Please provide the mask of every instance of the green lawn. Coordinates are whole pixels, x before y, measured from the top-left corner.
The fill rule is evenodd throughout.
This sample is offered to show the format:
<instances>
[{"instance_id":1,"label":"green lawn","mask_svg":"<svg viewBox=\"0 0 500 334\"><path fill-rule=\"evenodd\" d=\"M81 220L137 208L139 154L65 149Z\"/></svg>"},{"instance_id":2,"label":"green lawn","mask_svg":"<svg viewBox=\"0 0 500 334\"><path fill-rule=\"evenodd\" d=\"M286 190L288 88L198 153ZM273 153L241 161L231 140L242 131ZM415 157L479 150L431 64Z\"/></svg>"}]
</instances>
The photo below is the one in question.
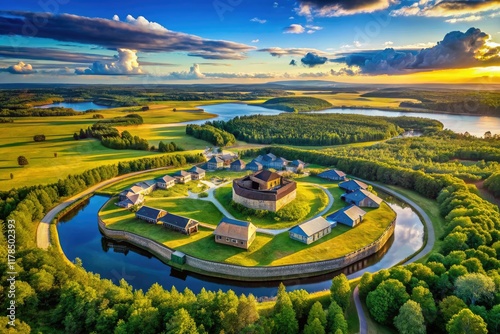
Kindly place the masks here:
<instances>
[{"instance_id":1,"label":"green lawn","mask_svg":"<svg viewBox=\"0 0 500 334\"><path fill-rule=\"evenodd\" d=\"M229 205L232 199L232 184L230 183L217 189L216 190L214 196L234 217L241 220L250 221L258 227L266 228L279 229L296 225L300 221L277 221L266 217L262 218L254 216L250 216L243 214ZM297 185L297 196L295 200L288 205L296 204L300 202L306 202L310 208L309 215L299 220L304 221L312 217L325 208L328 202L328 198L322 189L317 188L310 184L306 184L299 182Z\"/></svg>"},{"instance_id":2,"label":"green lawn","mask_svg":"<svg viewBox=\"0 0 500 334\"><path fill-rule=\"evenodd\" d=\"M341 200L341 195L344 194L344 191L338 187L339 182L330 181L317 177L309 176L297 178L294 180L298 182L302 182L313 183L318 184L326 188L332 195L334 199L334 202L332 206L324 216L328 215L346 206L345 202Z\"/></svg>"},{"instance_id":3,"label":"green lawn","mask_svg":"<svg viewBox=\"0 0 500 334\"><path fill-rule=\"evenodd\" d=\"M165 210L179 215L188 217L207 224L216 225L222 218L222 213L217 209L213 203L207 201L203 201L195 199L183 198L154 198L147 196L145 205ZM101 210L99 214L104 221L115 229L123 229L128 227L130 222L136 220L134 214L127 210L116 206L113 204L118 200L113 200Z\"/></svg>"}]
</instances>

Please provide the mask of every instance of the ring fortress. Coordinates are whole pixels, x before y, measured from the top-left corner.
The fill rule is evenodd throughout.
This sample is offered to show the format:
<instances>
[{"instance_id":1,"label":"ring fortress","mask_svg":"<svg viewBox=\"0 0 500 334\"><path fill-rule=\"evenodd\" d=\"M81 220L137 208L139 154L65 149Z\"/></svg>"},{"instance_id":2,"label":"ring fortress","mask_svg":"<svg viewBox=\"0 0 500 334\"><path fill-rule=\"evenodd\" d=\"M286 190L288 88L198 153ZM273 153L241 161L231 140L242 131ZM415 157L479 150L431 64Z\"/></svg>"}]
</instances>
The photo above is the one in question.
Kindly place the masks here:
<instances>
[{"instance_id":1,"label":"ring fortress","mask_svg":"<svg viewBox=\"0 0 500 334\"><path fill-rule=\"evenodd\" d=\"M248 208L259 210L266 210L276 212L284 206L293 201L296 197L297 187L296 182L284 178L277 173L266 170L262 170L252 174L248 175L242 178L233 180L233 190L232 195L233 201L242 205Z\"/></svg>"}]
</instances>

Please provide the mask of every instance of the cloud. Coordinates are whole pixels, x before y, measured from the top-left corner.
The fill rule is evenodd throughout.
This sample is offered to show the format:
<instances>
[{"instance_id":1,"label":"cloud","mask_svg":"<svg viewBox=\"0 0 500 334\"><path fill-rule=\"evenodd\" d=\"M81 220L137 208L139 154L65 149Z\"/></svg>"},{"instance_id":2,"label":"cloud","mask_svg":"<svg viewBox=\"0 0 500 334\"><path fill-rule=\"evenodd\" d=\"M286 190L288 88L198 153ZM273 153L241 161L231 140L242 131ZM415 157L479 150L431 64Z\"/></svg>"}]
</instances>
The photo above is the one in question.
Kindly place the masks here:
<instances>
[{"instance_id":1,"label":"cloud","mask_svg":"<svg viewBox=\"0 0 500 334\"><path fill-rule=\"evenodd\" d=\"M289 19L290 20L292 20L296 18L294 16L290 16Z\"/></svg>"},{"instance_id":2,"label":"cloud","mask_svg":"<svg viewBox=\"0 0 500 334\"><path fill-rule=\"evenodd\" d=\"M310 25L306 25L306 27L307 31L305 31L309 34L311 34L315 32L323 29L322 27L318 26Z\"/></svg>"},{"instance_id":3,"label":"cloud","mask_svg":"<svg viewBox=\"0 0 500 334\"><path fill-rule=\"evenodd\" d=\"M283 33L296 34L301 34L305 32L305 29L302 25L298 24L291 24L290 26L283 28Z\"/></svg>"},{"instance_id":4,"label":"cloud","mask_svg":"<svg viewBox=\"0 0 500 334\"><path fill-rule=\"evenodd\" d=\"M386 41L384 44L384 46L389 47L387 46L392 46L394 43L391 41Z\"/></svg>"},{"instance_id":5,"label":"cloud","mask_svg":"<svg viewBox=\"0 0 500 334\"><path fill-rule=\"evenodd\" d=\"M233 73L229 72L213 73L202 73L201 69L199 64L193 64L189 71L176 72L172 72L165 76L160 77L161 79L168 80L193 80L210 78L213 79L241 79L246 78L250 79L265 78L273 78L277 76L272 73Z\"/></svg>"},{"instance_id":6,"label":"cloud","mask_svg":"<svg viewBox=\"0 0 500 334\"><path fill-rule=\"evenodd\" d=\"M359 74L359 68L355 67L351 68L348 68L344 67L336 71L332 69L329 73L333 76L354 76Z\"/></svg>"},{"instance_id":7,"label":"cloud","mask_svg":"<svg viewBox=\"0 0 500 334\"><path fill-rule=\"evenodd\" d=\"M166 76L163 76L162 79L171 80L188 80L201 79L205 78L205 76L201 71L199 64L193 64L193 66L191 66L189 71L173 72L172 72Z\"/></svg>"},{"instance_id":8,"label":"cloud","mask_svg":"<svg viewBox=\"0 0 500 334\"><path fill-rule=\"evenodd\" d=\"M7 72L13 74L31 74L36 73L31 64L23 63L25 62L20 61L19 63L5 68L0 68L0 72Z\"/></svg>"},{"instance_id":9,"label":"cloud","mask_svg":"<svg viewBox=\"0 0 500 334\"><path fill-rule=\"evenodd\" d=\"M410 6L404 6L396 10L391 11L390 16L415 16L438 17L457 17L491 11L500 9L500 0L478 0L474 1L456 0L445 0L443 1L425 1L415 2Z\"/></svg>"},{"instance_id":10,"label":"cloud","mask_svg":"<svg viewBox=\"0 0 500 334\"><path fill-rule=\"evenodd\" d=\"M330 61L344 63L350 67L359 67L359 72L363 74L395 74L430 70L441 69L466 68L470 67L491 66L500 65L500 46L490 42L491 36L475 28L471 28L464 33L459 31L454 31L446 34L442 41L431 47L418 50L397 50L390 48L380 51L368 51L348 54Z\"/></svg>"},{"instance_id":11,"label":"cloud","mask_svg":"<svg viewBox=\"0 0 500 334\"><path fill-rule=\"evenodd\" d=\"M297 65L296 61L292 59L289 64L289 65L293 66L297 66Z\"/></svg>"},{"instance_id":12,"label":"cloud","mask_svg":"<svg viewBox=\"0 0 500 334\"><path fill-rule=\"evenodd\" d=\"M266 52L270 53L270 55L274 57L289 56L303 56L307 54L308 53L313 53L324 56L331 55L321 50L310 48L288 48L273 47L269 48L265 48L256 50L259 52Z\"/></svg>"},{"instance_id":13,"label":"cloud","mask_svg":"<svg viewBox=\"0 0 500 334\"><path fill-rule=\"evenodd\" d=\"M53 48L44 48L22 47L18 47L0 46L0 57L11 58L17 58L39 60L45 60L78 63L90 63L98 61L110 60L114 59L112 57L89 53L83 53L63 51L64 50Z\"/></svg>"},{"instance_id":14,"label":"cloud","mask_svg":"<svg viewBox=\"0 0 500 334\"><path fill-rule=\"evenodd\" d=\"M278 2L274 2L273 4L273 8L277 8L279 5L279 3Z\"/></svg>"},{"instance_id":15,"label":"cloud","mask_svg":"<svg viewBox=\"0 0 500 334\"><path fill-rule=\"evenodd\" d=\"M256 22L262 24L266 23L268 21L264 19L260 19L256 17L253 18L249 21L254 22Z\"/></svg>"},{"instance_id":16,"label":"cloud","mask_svg":"<svg viewBox=\"0 0 500 334\"><path fill-rule=\"evenodd\" d=\"M472 15L473 16L468 16L460 18L453 18L445 20L445 22L455 24L453 23L465 22L469 22L478 21L482 19L484 17L480 16Z\"/></svg>"},{"instance_id":17,"label":"cloud","mask_svg":"<svg viewBox=\"0 0 500 334\"><path fill-rule=\"evenodd\" d=\"M295 11L300 15L310 17L316 16L323 17L329 17L351 15L361 13L370 13L388 8L391 4L396 3L396 0L320 0L299 0L299 6Z\"/></svg>"},{"instance_id":18,"label":"cloud","mask_svg":"<svg viewBox=\"0 0 500 334\"><path fill-rule=\"evenodd\" d=\"M137 50L122 49L118 49L118 54L115 61L107 62L98 61L93 63L89 68L85 69L77 69L74 74L83 75L136 75L145 74L141 67L139 66L137 54Z\"/></svg>"},{"instance_id":19,"label":"cloud","mask_svg":"<svg viewBox=\"0 0 500 334\"><path fill-rule=\"evenodd\" d=\"M248 51L253 50L254 47L239 43L229 41L204 39L198 36L171 31L154 22L150 22L142 17L134 18L128 15L125 21L119 21L119 17L115 16L113 20L98 18L92 18L67 14L56 15L48 13L39 13L15 11L0 11L0 35L19 36L28 36L53 39L59 41L95 45L114 50L122 48L147 52L187 52L192 56L210 59L243 59ZM43 19L45 24L34 27L30 29L26 22L38 22Z\"/></svg>"},{"instance_id":20,"label":"cloud","mask_svg":"<svg viewBox=\"0 0 500 334\"><path fill-rule=\"evenodd\" d=\"M257 39L255 39L250 42L254 43L257 43L261 40Z\"/></svg>"},{"instance_id":21,"label":"cloud","mask_svg":"<svg viewBox=\"0 0 500 334\"><path fill-rule=\"evenodd\" d=\"M301 63L306 66L311 67L313 67L324 64L328 61L328 57L323 57L311 52L306 54L302 59L301 57Z\"/></svg>"}]
</instances>

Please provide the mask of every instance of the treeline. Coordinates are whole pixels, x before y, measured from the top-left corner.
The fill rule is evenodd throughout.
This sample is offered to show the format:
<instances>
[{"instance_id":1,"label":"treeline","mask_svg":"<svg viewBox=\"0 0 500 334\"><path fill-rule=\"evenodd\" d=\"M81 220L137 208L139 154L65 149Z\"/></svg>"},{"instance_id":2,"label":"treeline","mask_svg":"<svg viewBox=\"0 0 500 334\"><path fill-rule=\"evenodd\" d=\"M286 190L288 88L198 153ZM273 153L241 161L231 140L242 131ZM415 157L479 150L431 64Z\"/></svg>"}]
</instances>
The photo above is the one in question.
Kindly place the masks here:
<instances>
[{"instance_id":1,"label":"treeline","mask_svg":"<svg viewBox=\"0 0 500 334\"><path fill-rule=\"evenodd\" d=\"M266 116L258 115L237 117L226 122L222 121L206 122L209 124L233 134L237 139L251 143L270 144L283 144L307 146L312 145L335 145L359 142L382 140L396 136L404 132L404 129L411 129L421 131L438 130L442 128L442 124L437 121L428 119L404 117L400 118L365 116L348 114L282 114L274 116Z\"/></svg>"},{"instance_id":2,"label":"treeline","mask_svg":"<svg viewBox=\"0 0 500 334\"><path fill-rule=\"evenodd\" d=\"M123 117L116 117L109 119L105 119L97 121L98 122L94 124L101 125L109 125L111 124L115 126L119 126L138 125L143 124L143 119L140 115L136 114L129 114Z\"/></svg>"},{"instance_id":3,"label":"treeline","mask_svg":"<svg viewBox=\"0 0 500 334\"><path fill-rule=\"evenodd\" d=\"M211 125L207 121L207 123L203 125L189 124L186 127L186 134L194 137L200 139L204 140L216 146L222 147L226 146L230 146L235 144L236 140L234 135L228 132L216 127Z\"/></svg>"},{"instance_id":4,"label":"treeline","mask_svg":"<svg viewBox=\"0 0 500 334\"><path fill-rule=\"evenodd\" d=\"M64 116L70 116L81 115L81 112L77 112L70 108L56 107L52 107L50 108L29 108L21 109L23 108L3 109L5 108L0 109L0 116L15 117L41 117Z\"/></svg>"},{"instance_id":5,"label":"treeline","mask_svg":"<svg viewBox=\"0 0 500 334\"><path fill-rule=\"evenodd\" d=\"M483 115L500 116L500 92L496 91L484 90L426 90L399 88L387 88L363 94L362 97L410 98L421 101L416 103L411 101L401 102L399 107L408 108L426 109L454 114L466 114Z\"/></svg>"},{"instance_id":6,"label":"treeline","mask_svg":"<svg viewBox=\"0 0 500 334\"><path fill-rule=\"evenodd\" d=\"M491 192L495 196L500 198L500 171L497 171L487 178L484 183L484 187Z\"/></svg>"},{"instance_id":7,"label":"treeline","mask_svg":"<svg viewBox=\"0 0 500 334\"><path fill-rule=\"evenodd\" d=\"M334 107L333 105L327 101L322 99L311 97L280 97L274 98L268 100L259 106L267 108L275 109L290 112L302 112L317 111L326 109Z\"/></svg>"},{"instance_id":8,"label":"treeline","mask_svg":"<svg viewBox=\"0 0 500 334\"><path fill-rule=\"evenodd\" d=\"M139 137L140 136L133 136L127 131L123 131L120 136L112 137L105 137L100 140L103 146L113 149L127 149L142 150L147 151L151 149L147 140Z\"/></svg>"}]
</instances>

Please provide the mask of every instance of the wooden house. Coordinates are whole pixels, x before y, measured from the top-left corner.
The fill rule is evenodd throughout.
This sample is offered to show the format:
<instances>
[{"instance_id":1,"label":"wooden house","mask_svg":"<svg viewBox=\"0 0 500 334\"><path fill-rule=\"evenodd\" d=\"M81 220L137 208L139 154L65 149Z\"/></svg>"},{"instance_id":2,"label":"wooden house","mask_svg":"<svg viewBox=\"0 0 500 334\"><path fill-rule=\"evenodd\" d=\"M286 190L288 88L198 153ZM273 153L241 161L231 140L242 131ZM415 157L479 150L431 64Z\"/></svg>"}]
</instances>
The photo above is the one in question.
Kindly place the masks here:
<instances>
[{"instance_id":1,"label":"wooden house","mask_svg":"<svg viewBox=\"0 0 500 334\"><path fill-rule=\"evenodd\" d=\"M146 206L142 206L135 214L136 218L143 220L150 223L154 223L154 224L158 223L159 219L167 214L167 212L161 209L157 209L152 207Z\"/></svg>"},{"instance_id":2,"label":"wooden house","mask_svg":"<svg viewBox=\"0 0 500 334\"><path fill-rule=\"evenodd\" d=\"M187 171L190 173L191 173L191 179L194 180L200 180L204 178L206 173L205 170L196 166L194 166Z\"/></svg>"},{"instance_id":3,"label":"wooden house","mask_svg":"<svg viewBox=\"0 0 500 334\"><path fill-rule=\"evenodd\" d=\"M157 187L157 188L164 189L168 189L174 186L176 182L176 179L173 177L169 175L165 175L165 176L155 179Z\"/></svg>"},{"instance_id":4,"label":"wooden house","mask_svg":"<svg viewBox=\"0 0 500 334\"><path fill-rule=\"evenodd\" d=\"M263 169L263 165L259 162L254 159L250 163L246 165L246 169L248 170L255 171L259 171Z\"/></svg>"},{"instance_id":5,"label":"wooden house","mask_svg":"<svg viewBox=\"0 0 500 334\"><path fill-rule=\"evenodd\" d=\"M359 190L366 190L368 187L368 185L363 182L356 180L352 180L352 179L347 181L339 183L339 188L343 189L347 193L353 192Z\"/></svg>"},{"instance_id":6,"label":"wooden house","mask_svg":"<svg viewBox=\"0 0 500 334\"><path fill-rule=\"evenodd\" d=\"M215 242L240 248L248 249L255 238L256 234L256 227L252 223L248 222L241 221L224 217L219 223L217 227L213 233L215 238Z\"/></svg>"},{"instance_id":7,"label":"wooden house","mask_svg":"<svg viewBox=\"0 0 500 334\"><path fill-rule=\"evenodd\" d=\"M289 230L289 237L294 240L302 242L306 244L310 244L331 233L331 229L336 225L333 225L321 216L305 222L295 226Z\"/></svg>"},{"instance_id":8,"label":"wooden house","mask_svg":"<svg viewBox=\"0 0 500 334\"><path fill-rule=\"evenodd\" d=\"M239 159L232 162L231 162L230 166L230 170L233 171L241 171L245 170L246 166L246 164L243 160Z\"/></svg>"},{"instance_id":9,"label":"wooden house","mask_svg":"<svg viewBox=\"0 0 500 334\"><path fill-rule=\"evenodd\" d=\"M346 175L345 173L339 170L335 169L331 169L321 172L322 173L318 174L318 177L332 181L345 181L347 176Z\"/></svg>"},{"instance_id":10,"label":"wooden house","mask_svg":"<svg viewBox=\"0 0 500 334\"><path fill-rule=\"evenodd\" d=\"M215 170L222 169L224 165L224 160L216 156L214 156L209 160L208 160L206 165L208 170Z\"/></svg>"},{"instance_id":11,"label":"wooden house","mask_svg":"<svg viewBox=\"0 0 500 334\"><path fill-rule=\"evenodd\" d=\"M159 220L163 225L165 227L172 230L188 235L198 232L198 225L199 225L198 221L185 217L177 215L170 213L165 214L167 215L162 216Z\"/></svg>"},{"instance_id":12,"label":"wooden house","mask_svg":"<svg viewBox=\"0 0 500 334\"><path fill-rule=\"evenodd\" d=\"M354 227L361 223L366 212L360 208L355 205L351 205L338 210L325 218L332 223L340 223L352 227Z\"/></svg>"},{"instance_id":13,"label":"wooden house","mask_svg":"<svg viewBox=\"0 0 500 334\"><path fill-rule=\"evenodd\" d=\"M190 181L191 181L192 178L191 173L184 171L181 170L174 173L173 175L174 179L175 177L176 183L184 184Z\"/></svg>"},{"instance_id":14,"label":"wooden house","mask_svg":"<svg viewBox=\"0 0 500 334\"><path fill-rule=\"evenodd\" d=\"M342 195L341 198L348 203L353 204L359 207L379 207L383 200L379 197L369 191L362 189L360 189L353 192L347 193Z\"/></svg>"}]
</instances>

